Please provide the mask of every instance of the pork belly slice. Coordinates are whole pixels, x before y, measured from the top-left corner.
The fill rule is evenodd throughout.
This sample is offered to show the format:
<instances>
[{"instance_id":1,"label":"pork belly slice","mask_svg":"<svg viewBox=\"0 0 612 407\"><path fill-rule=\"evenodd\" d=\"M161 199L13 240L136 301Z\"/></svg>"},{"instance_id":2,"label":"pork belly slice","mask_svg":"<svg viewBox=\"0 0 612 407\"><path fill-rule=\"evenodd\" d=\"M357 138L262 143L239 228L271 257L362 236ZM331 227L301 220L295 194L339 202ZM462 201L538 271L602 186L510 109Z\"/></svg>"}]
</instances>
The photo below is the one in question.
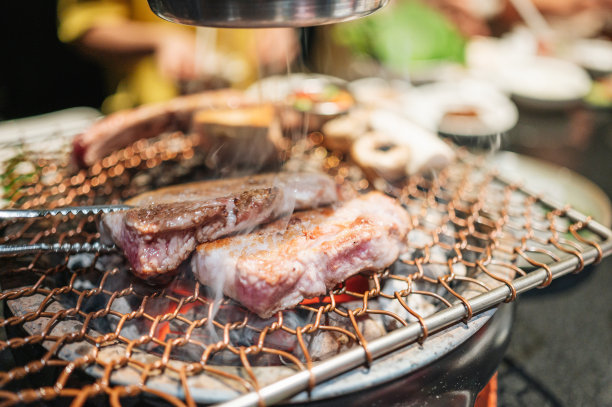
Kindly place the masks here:
<instances>
[{"instance_id":1,"label":"pork belly slice","mask_svg":"<svg viewBox=\"0 0 612 407\"><path fill-rule=\"evenodd\" d=\"M223 292L263 318L268 318L278 311L294 307L305 298L322 295L339 283L360 272L381 270L390 265L396 260L405 244L405 239L410 226L409 214L396 201L379 192L372 192L345 202L336 209L324 208L294 213L289 220L281 219L262 227L251 233L224 238L199 245L192 259L192 268L199 281Z\"/></svg>"}]
</instances>

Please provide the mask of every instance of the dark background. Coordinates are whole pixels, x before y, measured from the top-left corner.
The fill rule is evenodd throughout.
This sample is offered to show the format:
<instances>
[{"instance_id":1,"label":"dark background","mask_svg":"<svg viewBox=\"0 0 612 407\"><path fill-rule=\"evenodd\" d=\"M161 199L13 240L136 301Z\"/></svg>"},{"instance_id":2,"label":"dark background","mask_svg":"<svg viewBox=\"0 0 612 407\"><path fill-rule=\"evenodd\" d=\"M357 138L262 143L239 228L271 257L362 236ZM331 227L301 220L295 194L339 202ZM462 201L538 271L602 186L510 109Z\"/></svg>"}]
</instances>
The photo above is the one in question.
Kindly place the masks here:
<instances>
[{"instance_id":1,"label":"dark background","mask_svg":"<svg viewBox=\"0 0 612 407\"><path fill-rule=\"evenodd\" d=\"M612 285L612 258L607 257L597 266L587 268L581 274L565 276L555 281L548 288L531 291L519 297L516 316L509 347L499 372L500 387L499 406L548 406L552 407L591 406L612 406L612 296L610 292ZM604 191L608 197L612 197L612 109L602 110L582 105L558 111L537 111L519 107L519 123L505 139L505 148L571 169L592 181ZM589 198L580 196L577 201Z\"/></svg>"},{"instance_id":2,"label":"dark background","mask_svg":"<svg viewBox=\"0 0 612 407\"><path fill-rule=\"evenodd\" d=\"M57 38L56 1L50 0L0 1L0 120L4 120L34 115L77 106L88 106L99 108L106 92L102 73L95 63L80 55L77 49L62 43Z\"/></svg>"}]
</instances>

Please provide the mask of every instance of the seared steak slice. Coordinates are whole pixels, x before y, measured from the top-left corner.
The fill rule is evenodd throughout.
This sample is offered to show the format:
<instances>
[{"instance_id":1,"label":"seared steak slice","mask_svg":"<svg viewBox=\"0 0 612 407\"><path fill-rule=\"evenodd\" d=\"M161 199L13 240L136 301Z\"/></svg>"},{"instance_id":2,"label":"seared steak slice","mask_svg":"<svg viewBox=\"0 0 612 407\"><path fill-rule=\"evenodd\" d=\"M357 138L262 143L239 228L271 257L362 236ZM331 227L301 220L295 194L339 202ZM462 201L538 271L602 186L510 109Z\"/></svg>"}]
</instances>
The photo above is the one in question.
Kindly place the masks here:
<instances>
[{"instance_id":1,"label":"seared steak slice","mask_svg":"<svg viewBox=\"0 0 612 407\"><path fill-rule=\"evenodd\" d=\"M102 221L102 233L110 236L115 243L123 249L136 275L142 278L156 280L168 278L191 253L198 243L210 241L236 232L252 230L256 226L298 209L312 208L333 203L337 200L336 186L331 178L323 174L297 173L277 173L238 178L200 182L174 186L145 193L130 199L125 203L136 207L128 210L106 214Z\"/></svg>"},{"instance_id":2,"label":"seared steak slice","mask_svg":"<svg viewBox=\"0 0 612 407\"><path fill-rule=\"evenodd\" d=\"M109 115L99 120L84 132L76 136L73 142L73 159L80 167L87 167L92 165L98 160L117 150L125 147L139 139L155 137L165 132L179 131L186 132L190 130L193 113L198 110L220 108L248 103L247 98L239 91L224 89L225 90L212 91L179 97L163 102L141 106L136 108L117 112Z\"/></svg>"},{"instance_id":3,"label":"seared steak slice","mask_svg":"<svg viewBox=\"0 0 612 407\"><path fill-rule=\"evenodd\" d=\"M282 219L266 225L251 233L224 238L199 245L192 261L193 270L199 281L223 292L263 318L268 318L278 311L296 306L302 299L324 294L338 283L359 272L381 270L393 263L404 246L406 236L410 226L409 215L396 201L378 192L373 192L345 202L338 209L324 208L294 213L288 222Z\"/></svg>"}]
</instances>

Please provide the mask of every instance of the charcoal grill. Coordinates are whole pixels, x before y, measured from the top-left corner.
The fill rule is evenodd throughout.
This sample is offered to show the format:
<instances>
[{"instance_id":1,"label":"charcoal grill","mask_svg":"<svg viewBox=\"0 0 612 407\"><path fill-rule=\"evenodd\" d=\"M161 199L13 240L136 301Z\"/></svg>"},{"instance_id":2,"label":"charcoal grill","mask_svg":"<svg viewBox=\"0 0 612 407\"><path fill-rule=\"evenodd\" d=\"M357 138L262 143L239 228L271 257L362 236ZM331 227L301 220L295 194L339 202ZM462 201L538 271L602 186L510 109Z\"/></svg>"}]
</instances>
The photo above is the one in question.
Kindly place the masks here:
<instances>
[{"instance_id":1,"label":"charcoal grill","mask_svg":"<svg viewBox=\"0 0 612 407\"><path fill-rule=\"evenodd\" d=\"M484 158L459 150L459 160L433 178L418 175L401 184L388 184L378 180L368 180L340 155L322 148L320 135L315 133L294 145L287 166L319 167L359 191L375 187L398 198L412 214L411 247L391 269L360 277L368 282L366 289L356 290L348 284L333 289L327 296L303 303L295 311L284 311L266 322L258 319L227 298L216 299L186 274L180 283L159 289L132 279L120 254L68 254L65 249L98 242L97 216L72 214L34 219L1 221L3 246L48 244L48 250L3 258L1 298L14 314L0 320L0 325L23 328L21 336L0 341L0 350L19 350L38 343L47 350L42 358L0 373L2 405L71 398L74 405L81 405L94 397L105 396L113 406L128 398L145 393L176 405L193 405L197 402L225 402L233 406L277 403L310 388L310 397L329 397L321 383L344 372L352 372L342 380L355 386L363 365L374 370L382 357L411 344L435 342L437 332L462 332L464 324L478 330L500 303L513 301L519 293L538 287L545 288L554 278L582 270L585 265L596 263L612 251L611 231L579 212L532 193L495 172ZM202 164L205 158L193 137L177 133L140 141L103 159L87 170L75 171L70 165L67 147L55 152L32 152L27 144L11 147L16 154L4 162L4 196L10 208L30 208L112 204L151 188L211 176ZM62 369L51 386L20 388L19 383L49 368ZM321 335L340 339L333 356L325 355L316 360L309 347ZM70 386L72 375L83 369L95 379L83 387ZM365 321L373 321L385 327L384 335L372 335ZM211 318L214 308L239 310L231 313L222 312ZM307 317L295 320L294 314Z\"/></svg>"}]
</instances>

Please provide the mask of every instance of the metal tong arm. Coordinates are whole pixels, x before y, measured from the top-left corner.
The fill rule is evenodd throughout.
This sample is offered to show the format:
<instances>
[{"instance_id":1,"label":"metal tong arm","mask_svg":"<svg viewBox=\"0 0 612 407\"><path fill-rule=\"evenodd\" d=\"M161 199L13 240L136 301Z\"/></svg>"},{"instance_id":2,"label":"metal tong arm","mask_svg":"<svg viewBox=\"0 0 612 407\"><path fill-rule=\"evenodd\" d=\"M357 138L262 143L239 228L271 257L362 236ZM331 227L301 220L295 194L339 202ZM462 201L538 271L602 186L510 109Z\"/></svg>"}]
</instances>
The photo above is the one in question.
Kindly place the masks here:
<instances>
[{"instance_id":1,"label":"metal tong arm","mask_svg":"<svg viewBox=\"0 0 612 407\"><path fill-rule=\"evenodd\" d=\"M92 215L130 209L131 206L118 204L120 205L101 205L85 206L63 207L52 209L0 209L0 220L6 220L30 218L43 218L48 216L69 215L67 214L82 215Z\"/></svg>"},{"instance_id":2,"label":"metal tong arm","mask_svg":"<svg viewBox=\"0 0 612 407\"><path fill-rule=\"evenodd\" d=\"M92 243L42 243L14 245L0 245L0 257L41 253L65 253L69 254L84 253L108 253L117 250L116 245L107 245L97 241Z\"/></svg>"},{"instance_id":3,"label":"metal tong arm","mask_svg":"<svg viewBox=\"0 0 612 407\"><path fill-rule=\"evenodd\" d=\"M7 256L29 254L41 252L68 253L103 253L116 250L115 245L109 245L96 241L97 242L73 243L44 243L9 245L0 245L0 257ZM88 206L66 207L51 209L4 209L0 210L0 220L30 219L61 215L65 216L70 214L79 215L93 215L129 209L132 206L124 205L97 205L93 206Z\"/></svg>"}]
</instances>

